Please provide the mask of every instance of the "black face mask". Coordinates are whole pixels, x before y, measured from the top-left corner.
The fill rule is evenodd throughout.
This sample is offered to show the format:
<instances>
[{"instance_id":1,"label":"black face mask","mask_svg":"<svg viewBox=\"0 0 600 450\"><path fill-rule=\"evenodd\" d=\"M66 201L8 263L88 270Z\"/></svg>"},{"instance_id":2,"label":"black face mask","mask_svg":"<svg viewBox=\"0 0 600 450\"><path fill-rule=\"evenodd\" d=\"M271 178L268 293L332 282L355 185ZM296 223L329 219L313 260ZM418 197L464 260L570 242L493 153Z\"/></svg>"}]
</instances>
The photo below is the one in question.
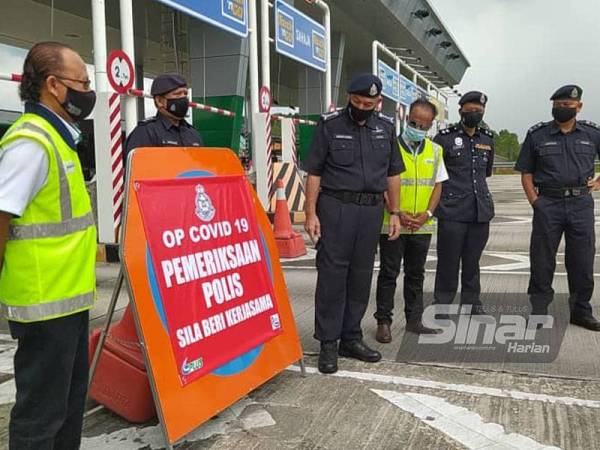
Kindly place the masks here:
<instances>
[{"instance_id":1,"label":"black face mask","mask_svg":"<svg viewBox=\"0 0 600 450\"><path fill-rule=\"evenodd\" d=\"M351 116L355 121L360 122L366 121L374 112L374 109L368 110L364 110L356 107L351 103L348 104Z\"/></svg>"},{"instance_id":2,"label":"black face mask","mask_svg":"<svg viewBox=\"0 0 600 450\"><path fill-rule=\"evenodd\" d=\"M67 86L67 93L65 101L60 104L66 112L75 122L85 119L92 111L96 102L96 95L95 91L86 91L88 92L77 91Z\"/></svg>"},{"instance_id":3,"label":"black face mask","mask_svg":"<svg viewBox=\"0 0 600 450\"><path fill-rule=\"evenodd\" d=\"M552 110L552 115L555 120L559 123L565 123L576 117L577 112L577 108L559 107L554 107Z\"/></svg>"},{"instance_id":4,"label":"black face mask","mask_svg":"<svg viewBox=\"0 0 600 450\"><path fill-rule=\"evenodd\" d=\"M475 128L480 124L483 119L484 114L481 112L474 111L472 112L466 112L461 114L462 121L464 125L468 128Z\"/></svg>"},{"instance_id":5,"label":"black face mask","mask_svg":"<svg viewBox=\"0 0 600 450\"><path fill-rule=\"evenodd\" d=\"M182 119L185 117L189 109L189 101L187 97L181 97L183 98L171 99L167 99L167 106L166 110L177 118Z\"/></svg>"}]
</instances>

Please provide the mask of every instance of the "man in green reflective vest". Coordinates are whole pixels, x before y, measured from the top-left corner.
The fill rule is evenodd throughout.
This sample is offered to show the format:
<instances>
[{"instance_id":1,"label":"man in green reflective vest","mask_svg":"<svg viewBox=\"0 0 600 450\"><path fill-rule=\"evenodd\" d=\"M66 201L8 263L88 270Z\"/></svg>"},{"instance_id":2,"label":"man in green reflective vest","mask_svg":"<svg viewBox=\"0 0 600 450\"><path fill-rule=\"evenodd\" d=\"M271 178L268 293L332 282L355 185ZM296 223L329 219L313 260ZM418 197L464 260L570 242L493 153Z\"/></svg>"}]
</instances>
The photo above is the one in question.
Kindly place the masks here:
<instances>
[{"instance_id":1,"label":"man in green reflective vest","mask_svg":"<svg viewBox=\"0 0 600 450\"><path fill-rule=\"evenodd\" d=\"M0 311L8 321L12 337L19 341L14 359L16 392L16 403L11 412L9 427L9 449L79 449L88 375L88 313L95 299L95 283L96 229L79 159L75 148L81 134L74 123L89 115L95 104L95 93L91 89L85 63L75 51L61 43L43 42L33 46L25 59L19 97L25 102L25 112L0 140Z\"/></svg>"},{"instance_id":2,"label":"man in green reflective vest","mask_svg":"<svg viewBox=\"0 0 600 450\"><path fill-rule=\"evenodd\" d=\"M437 107L426 99L418 99L410 107L407 125L398 140L399 150L402 155L406 170L401 177L401 192L399 208L394 205L387 205L380 242L380 270L377 282L376 299L377 309L374 316L378 323L376 341L388 344L392 339L390 328L392 321L396 283L402 261L404 259L404 293L406 324L407 331L419 334L437 334L437 330L425 327L422 322L423 306L423 290L425 265L432 235L435 230L435 220L432 216L439 201L442 183L448 179L441 147L425 137L437 114ZM387 228L389 221L389 211L398 210L402 227L400 238L394 241L388 239Z\"/></svg>"}]
</instances>

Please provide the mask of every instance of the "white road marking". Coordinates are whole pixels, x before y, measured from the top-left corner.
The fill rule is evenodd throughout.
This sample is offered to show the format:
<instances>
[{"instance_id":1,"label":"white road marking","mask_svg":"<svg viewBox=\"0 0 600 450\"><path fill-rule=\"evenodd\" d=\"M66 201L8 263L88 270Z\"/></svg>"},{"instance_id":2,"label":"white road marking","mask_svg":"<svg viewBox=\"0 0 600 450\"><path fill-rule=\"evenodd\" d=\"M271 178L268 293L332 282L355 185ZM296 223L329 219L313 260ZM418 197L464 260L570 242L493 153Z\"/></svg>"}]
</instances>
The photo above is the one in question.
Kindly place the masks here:
<instances>
[{"instance_id":1,"label":"white road marking","mask_svg":"<svg viewBox=\"0 0 600 450\"><path fill-rule=\"evenodd\" d=\"M213 436L275 425L276 423L270 414L259 404L253 402L250 398L246 397L221 413L218 417L207 422L178 442L180 444L185 442L191 443L207 439ZM121 450L135 450L148 448L152 450L165 448L165 441L159 424L155 426L140 428L132 427L93 437L83 437L81 445L81 450L103 450L107 448L113 448Z\"/></svg>"},{"instance_id":2,"label":"white road marking","mask_svg":"<svg viewBox=\"0 0 600 450\"><path fill-rule=\"evenodd\" d=\"M480 415L465 408L453 405L442 398L434 396L415 393L404 393L393 391L371 389L371 391L403 410L410 413L427 425L442 432L468 449L486 449L491 448L499 450L542 450L559 449L559 447L544 445L528 437L515 433L506 433L502 425L494 423L484 423Z\"/></svg>"},{"instance_id":3,"label":"white road marking","mask_svg":"<svg viewBox=\"0 0 600 450\"><path fill-rule=\"evenodd\" d=\"M495 397L531 401L538 401L546 403L559 404L563 404L569 406L580 406L592 408L600 408L600 400L593 400L568 397L560 397L551 395L504 389L472 385L447 383L428 380L372 373L341 370L331 375L326 376L331 377L350 378L365 381L369 381L388 384L440 390L457 392L476 395L485 395ZM313 367L305 367L308 374L319 374L318 370ZM300 367L292 365L287 368L288 371L300 372Z\"/></svg>"},{"instance_id":4,"label":"white road marking","mask_svg":"<svg viewBox=\"0 0 600 450\"><path fill-rule=\"evenodd\" d=\"M511 260L516 262L486 266L482 266L481 269L483 271L512 271L520 269L527 269L530 267L530 263L529 256L514 254L510 255L497 253L487 253L486 255L498 258Z\"/></svg>"}]
</instances>

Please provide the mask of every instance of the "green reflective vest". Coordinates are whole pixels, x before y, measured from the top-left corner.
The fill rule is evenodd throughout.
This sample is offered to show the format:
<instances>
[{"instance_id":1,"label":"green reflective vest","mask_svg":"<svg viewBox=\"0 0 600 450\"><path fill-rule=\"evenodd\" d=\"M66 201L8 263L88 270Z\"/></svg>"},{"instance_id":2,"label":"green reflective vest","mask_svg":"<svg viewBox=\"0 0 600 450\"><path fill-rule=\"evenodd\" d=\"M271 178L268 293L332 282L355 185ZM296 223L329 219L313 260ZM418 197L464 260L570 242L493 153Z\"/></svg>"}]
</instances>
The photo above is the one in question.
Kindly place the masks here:
<instances>
[{"instance_id":1,"label":"green reflective vest","mask_svg":"<svg viewBox=\"0 0 600 450\"><path fill-rule=\"evenodd\" d=\"M38 115L26 113L17 120L0 141L0 153L10 142L23 138L35 140L45 149L48 159L48 172L46 182L29 204L21 217L11 219L0 280L0 310L7 319L19 322L43 321L76 313L91 308L95 299L95 284L96 234L90 200L85 184L79 158L50 123Z\"/></svg>"},{"instance_id":2,"label":"green reflective vest","mask_svg":"<svg viewBox=\"0 0 600 450\"><path fill-rule=\"evenodd\" d=\"M426 211L428 206L431 195L435 186L435 180L439 164L443 157L443 153L442 147L428 139L424 139L422 151L416 155L408 149L404 149L398 141L398 146L406 169L401 175L401 189L399 207L401 211L414 214ZM431 234L435 231L436 223L435 218L431 218L418 230L413 232L403 227L401 229L401 234ZM382 233L387 233L389 229L389 213L385 211Z\"/></svg>"}]
</instances>

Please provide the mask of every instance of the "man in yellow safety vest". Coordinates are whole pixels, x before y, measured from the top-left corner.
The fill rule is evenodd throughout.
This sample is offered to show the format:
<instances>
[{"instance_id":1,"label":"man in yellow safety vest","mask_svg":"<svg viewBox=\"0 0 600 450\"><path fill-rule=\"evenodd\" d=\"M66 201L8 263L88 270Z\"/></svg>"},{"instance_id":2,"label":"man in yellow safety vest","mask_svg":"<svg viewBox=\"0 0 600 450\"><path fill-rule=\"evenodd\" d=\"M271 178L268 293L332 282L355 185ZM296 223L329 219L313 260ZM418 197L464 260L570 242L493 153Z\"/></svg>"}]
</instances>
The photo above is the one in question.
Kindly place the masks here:
<instances>
[{"instance_id":1,"label":"man in yellow safety vest","mask_svg":"<svg viewBox=\"0 0 600 450\"><path fill-rule=\"evenodd\" d=\"M14 360L16 392L16 403L11 412L9 428L9 449L79 449L88 376L88 312L95 299L96 233L89 196L86 190L80 161L75 148L81 134L74 123L89 115L95 104L95 93L91 89L85 63L75 51L62 43L42 42L33 46L25 59L20 90L21 99L25 102L25 112L0 140L0 311L8 321L12 337L19 340Z\"/></svg>"},{"instance_id":2,"label":"man in yellow safety vest","mask_svg":"<svg viewBox=\"0 0 600 450\"><path fill-rule=\"evenodd\" d=\"M442 182L448 179L441 147L425 137L437 114L436 106L424 99L418 99L410 107L407 125L398 140L399 147L406 169L401 178L401 192L399 208L394 205L387 205L380 242L380 270L377 282L376 300L377 308L375 315L378 324L376 340L382 343L389 343L392 339L390 327L392 320L396 282L404 258L404 294L406 322L406 330L419 334L436 334L437 330L425 327L421 321L423 312L423 290L425 265L432 235L435 230L435 221L433 213L440 199ZM400 220L402 225L400 238L394 241L388 240L387 229L389 221L389 211L399 210Z\"/></svg>"}]
</instances>

